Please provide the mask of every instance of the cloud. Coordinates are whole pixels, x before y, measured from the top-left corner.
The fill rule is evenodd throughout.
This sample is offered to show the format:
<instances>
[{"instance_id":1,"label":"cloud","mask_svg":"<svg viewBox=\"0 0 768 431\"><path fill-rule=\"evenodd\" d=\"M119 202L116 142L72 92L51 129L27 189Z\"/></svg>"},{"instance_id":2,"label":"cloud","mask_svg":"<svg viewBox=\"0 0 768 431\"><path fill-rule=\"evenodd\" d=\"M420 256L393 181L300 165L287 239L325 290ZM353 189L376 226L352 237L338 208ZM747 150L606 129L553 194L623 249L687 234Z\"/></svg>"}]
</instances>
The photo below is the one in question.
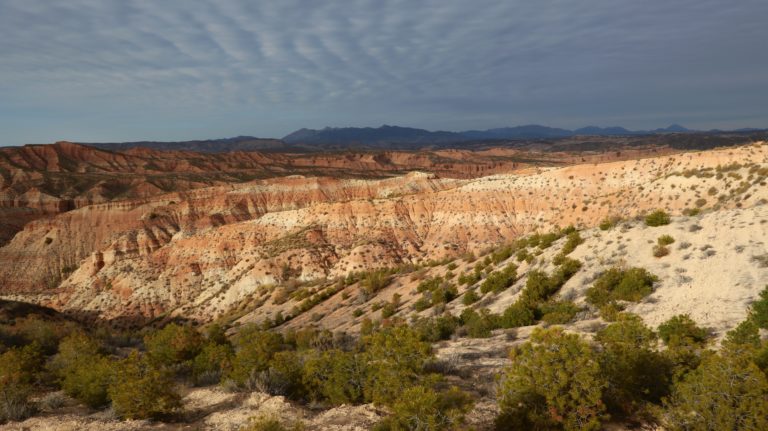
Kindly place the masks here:
<instances>
[{"instance_id":1,"label":"cloud","mask_svg":"<svg viewBox=\"0 0 768 431\"><path fill-rule=\"evenodd\" d=\"M146 0L70 0L66 2L32 2L25 0L0 0L0 125L10 140L53 140L64 130L84 139L168 139L245 133L278 136L300 126L404 124L445 129L500 126L529 121L571 127L586 123L607 124L618 118L628 127L660 126L667 122L691 120L689 125L744 126L738 121L767 121L760 107L768 94L768 56L762 55L768 31L763 19L768 13L766 1L665 0L506 1L476 0L367 0L254 2L247 0L152 1ZM42 126L29 131L28 123L37 122Z\"/></svg>"}]
</instances>

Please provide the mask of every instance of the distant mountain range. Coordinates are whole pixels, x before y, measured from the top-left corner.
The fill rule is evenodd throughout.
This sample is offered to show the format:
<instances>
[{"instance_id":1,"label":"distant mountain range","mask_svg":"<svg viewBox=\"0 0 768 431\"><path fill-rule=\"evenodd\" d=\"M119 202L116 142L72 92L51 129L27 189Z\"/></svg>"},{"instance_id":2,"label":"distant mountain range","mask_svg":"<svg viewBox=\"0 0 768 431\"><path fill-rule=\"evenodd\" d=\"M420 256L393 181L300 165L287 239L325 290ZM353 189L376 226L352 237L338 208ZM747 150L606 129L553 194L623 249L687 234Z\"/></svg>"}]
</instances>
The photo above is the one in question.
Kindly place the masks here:
<instances>
[{"instance_id":1,"label":"distant mountain range","mask_svg":"<svg viewBox=\"0 0 768 431\"><path fill-rule=\"evenodd\" d=\"M475 140L524 139L536 139L559 138L588 135L601 136L623 136L668 133L681 133L696 132L676 124L666 128L647 131L631 131L622 127L605 127L590 126L572 130L536 125L529 125L481 130L471 130L459 132L437 131L430 131L422 129L386 125L376 128L367 127L363 128L352 127L315 129L300 129L282 138L284 142L291 144L339 145L358 144L369 145L401 143L423 144L432 143L450 143Z\"/></svg>"},{"instance_id":2,"label":"distant mountain range","mask_svg":"<svg viewBox=\"0 0 768 431\"><path fill-rule=\"evenodd\" d=\"M423 129L385 125L377 128L367 127L352 127L313 129L302 128L280 139L239 136L231 138L174 142L161 142L153 141L110 143L81 143L94 147L116 151L123 151L133 148L149 148L159 150L189 151L211 153L240 151L285 152L305 152L335 150L371 149L382 150L415 150L424 148L469 147L496 145L521 146L530 144L534 141L562 140L577 137L581 140L589 141L591 137L626 139L647 136L672 142L696 140L710 142L712 136L741 135L753 132L762 132L767 129L741 129L729 131L716 130L700 131L689 129L674 123L668 127L651 130L631 130L621 127L605 127L589 126L571 130L537 125L531 125L456 132L444 131L431 131ZM538 142L544 146L547 142Z\"/></svg>"}]
</instances>

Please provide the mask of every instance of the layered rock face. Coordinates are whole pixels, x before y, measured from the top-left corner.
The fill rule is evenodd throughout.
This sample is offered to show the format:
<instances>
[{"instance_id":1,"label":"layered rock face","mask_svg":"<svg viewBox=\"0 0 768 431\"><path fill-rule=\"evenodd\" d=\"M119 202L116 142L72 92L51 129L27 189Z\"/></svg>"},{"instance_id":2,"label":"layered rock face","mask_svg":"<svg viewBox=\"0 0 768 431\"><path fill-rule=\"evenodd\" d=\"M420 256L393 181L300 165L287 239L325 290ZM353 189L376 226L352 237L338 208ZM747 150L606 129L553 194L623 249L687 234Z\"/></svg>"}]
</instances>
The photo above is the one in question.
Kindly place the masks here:
<instances>
[{"instance_id":1,"label":"layered rock face","mask_svg":"<svg viewBox=\"0 0 768 431\"><path fill-rule=\"evenodd\" d=\"M572 224L589 227L610 216L632 217L660 207L678 213L687 207L751 207L768 199L768 192L757 170L768 167L768 145L758 145L615 162L582 164L560 168L532 168L522 172L469 179L448 179L420 173L380 180L296 176L224 185L84 206L59 215L30 222L0 250L0 285L4 296L109 319L135 318L149 319L168 314L207 320L228 312L263 286L346 275L355 271L456 256L466 252L476 252L524 234ZM715 177L716 167L733 166Z\"/></svg>"}]
</instances>

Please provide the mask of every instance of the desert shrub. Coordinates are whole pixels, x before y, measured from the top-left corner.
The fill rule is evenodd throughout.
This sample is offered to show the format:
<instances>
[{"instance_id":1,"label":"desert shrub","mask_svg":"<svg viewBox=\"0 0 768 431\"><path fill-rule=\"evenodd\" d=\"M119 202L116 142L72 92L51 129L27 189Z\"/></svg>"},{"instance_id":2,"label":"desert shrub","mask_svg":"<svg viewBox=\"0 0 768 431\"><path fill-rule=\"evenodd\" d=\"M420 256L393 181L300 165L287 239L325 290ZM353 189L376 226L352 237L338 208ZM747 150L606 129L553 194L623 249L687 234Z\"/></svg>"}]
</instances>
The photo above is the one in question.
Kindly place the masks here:
<instances>
[{"instance_id":1,"label":"desert shrub","mask_svg":"<svg viewBox=\"0 0 768 431\"><path fill-rule=\"evenodd\" d=\"M203 346L203 338L194 328L187 326L183 326L172 323L159 330L144 337L144 344L148 359L154 364L158 366L172 366L192 360L199 353Z\"/></svg>"},{"instance_id":2,"label":"desert shrub","mask_svg":"<svg viewBox=\"0 0 768 431\"><path fill-rule=\"evenodd\" d=\"M422 281L417 287L417 292L422 293L422 297L414 303L414 309L418 311L422 311L436 305L448 303L458 296L458 291L455 285L441 277L435 277Z\"/></svg>"},{"instance_id":3,"label":"desert shrub","mask_svg":"<svg viewBox=\"0 0 768 431\"><path fill-rule=\"evenodd\" d=\"M657 258L660 258L669 255L670 251L670 249L664 245L658 244L653 247L652 252L653 256Z\"/></svg>"},{"instance_id":4,"label":"desert shrub","mask_svg":"<svg viewBox=\"0 0 768 431\"><path fill-rule=\"evenodd\" d=\"M510 258L515 250L513 246L509 245L499 248L491 254L491 260L493 264L498 264Z\"/></svg>"},{"instance_id":5,"label":"desert shrub","mask_svg":"<svg viewBox=\"0 0 768 431\"><path fill-rule=\"evenodd\" d=\"M458 281L460 285L466 285L470 286L478 282L482 277L481 272L472 272L467 274L463 273L458 277Z\"/></svg>"},{"instance_id":6,"label":"desert shrub","mask_svg":"<svg viewBox=\"0 0 768 431\"><path fill-rule=\"evenodd\" d=\"M207 342L198 355L192 360L192 376L195 383L199 385L218 383L223 375L230 369L234 352L232 347L229 343L223 344L212 342Z\"/></svg>"},{"instance_id":7,"label":"desert shrub","mask_svg":"<svg viewBox=\"0 0 768 431\"><path fill-rule=\"evenodd\" d=\"M369 366L367 371L365 389L365 399L378 404L391 405L404 390L419 383L425 362L431 357L431 349L429 344L420 340L417 332L407 326L402 325L380 329L364 339L365 349L365 358Z\"/></svg>"},{"instance_id":8,"label":"desert shrub","mask_svg":"<svg viewBox=\"0 0 768 431\"><path fill-rule=\"evenodd\" d=\"M181 407L180 397L174 388L174 383L171 375L166 371L158 369L145 359L140 357L136 350L115 366L119 369L107 390L116 414L120 417L126 419L166 418L176 413Z\"/></svg>"},{"instance_id":9,"label":"desert shrub","mask_svg":"<svg viewBox=\"0 0 768 431\"><path fill-rule=\"evenodd\" d=\"M609 325L597 333L596 340L602 348L600 355L601 368L608 381L604 399L607 405L614 411L619 411L629 416L643 406L637 404L641 401L657 403L669 392L671 373L671 364L655 350L657 335L643 323L639 316L631 314L621 314L615 323Z\"/></svg>"},{"instance_id":10,"label":"desert shrub","mask_svg":"<svg viewBox=\"0 0 768 431\"><path fill-rule=\"evenodd\" d=\"M599 315L607 322L615 322L619 318L621 314L624 310L624 306L614 301L611 301L599 307Z\"/></svg>"},{"instance_id":11,"label":"desert shrub","mask_svg":"<svg viewBox=\"0 0 768 431\"><path fill-rule=\"evenodd\" d=\"M469 337L474 338L486 338L491 335L491 331L500 327L498 316L492 314L485 310L478 312L472 309L466 308L462 313L460 317L463 327Z\"/></svg>"},{"instance_id":12,"label":"desert shrub","mask_svg":"<svg viewBox=\"0 0 768 431\"><path fill-rule=\"evenodd\" d=\"M283 343L283 339L280 334L269 331L261 330L252 326L242 330L234 340L235 348L235 354L232 360L232 367L227 376L240 385L245 386L249 385L249 381L254 374L265 370L269 367L269 363L275 354L282 349Z\"/></svg>"},{"instance_id":13,"label":"desert shrub","mask_svg":"<svg viewBox=\"0 0 768 431\"><path fill-rule=\"evenodd\" d=\"M65 393L92 408L102 407L109 402L108 387L114 373L113 362L101 354L101 345L94 339L80 332L75 332L63 339L59 345L59 352L50 361L48 367L59 379L60 384Z\"/></svg>"},{"instance_id":14,"label":"desert shrub","mask_svg":"<svg viewBox=\"0 0 768 431\"><path fill-rule=\"evenodd\" d=\"M480 298L477 293L475 289L473 288L474 289L470 289L465 292L462 298L462 304L466 306L468 306L478 301Z\"/></svg>"},{"instance_id":15,"label":"desert shrub","mask_svg":"<svg viewBox=\"0 0 768 431\"><path fill-rule=\"evenodd\" d=\"M733 347L740 346L745 346L760 347L760 341L759 328L752 319L747 319L739 324L737 327L726 333L726 337L724 341L724 346L729 346Z\"/></svg>"},{"instance_id":16,"label":"desert shrub","mask_svg":"<svg viewBox=\"0 0 768 431\"><path fill-rule=\"evenodd\" d=\"M682 211L683 215L691 217L695 216L701 213L701 209L699 208L687 208Z\"/></svg>"},{"instance_id":17,"label":"desert shrub","mask_svg":"<svg viewBox=\"0 0 768 431\"><path fill-rule=\"evenodd\" d=\"M560 253L563 256L567 255L571 253L575 250L577 246L583 243L585 241L581 237L578 231L574 231L567 235L567 239Z\"/></svg>"},{"instance_id":18,"label":"desert shrub","mask_svg":"<svg viewBox=\"0 0 768 431\"><path fill-rule=\"evenodd\" d=\"M310 398L316 401L327 400L331 405L352 404L358 404L364 400L364 386L366 381L367 369L366 359L364 355L356 352L349 352L337 350L331 350L324 352L311 351L305 359L302 379Z\"/></svg>"},{"instance_id":19,"label":"desert shrub","mask_svg":"<svg viewBox=\"0 0 768 431\"><path fill-rule=\"evenodd\" d=\"M600 230L606 231L612 228L620 221L619 217L613 216L615 217L608 217L602 220L599 225Z\"/></svg>"},{"instance_id":20,"label":"desert shrub","mask_svg":"<svg viewBox=\"0 0 768 431\"><path fill-rule=\"evenodd\" d=\"M623 301L638 301L653 292L653 284L659 279L644 269L635 267L626 269L615 267L609 269L601 274L594 283L592 287L587 290L587 302L600 307L612 301L622 300Z\"/></svg>"},{"instance_id":21,"label":"desert shrub","mask_svg":"<svg viewBox=\"0 0 768 431\"><path fill-rule=\"evenodd\" d=\"M61 382L61 386L65 393L88 406L92 408L99 408L108 404L109 400L108 388L115 374L114 363L106 357L100 355L96 355L88 358L88 362L78 364L72 368L68 369Z\"/></svg>"},{"instance_id":22,"label":"desert shrub","mask_svg":"<svg viewBox=\"0 0 768 431\"><path fill-rule=\"evenodd\" d=\"M671 236L666 234L659 237L658 236L657 243L660 245L664 246L672 244L675 242L674 238Z\"/></svg>"},{"instance_id":23,"label":"desert shrub","mask_svg":"<svg viewBox=\"0 0 768 431\"><path fill-rule=\"evenodd\" d=\"M645 218L645 222L647 226L656 227L669 224L671 220L669 214L664 211L659 209L649 214Z\"/></svg>"},{"instance_id":24,"label":"desert shrub","mask_svg":"<svg viewBox=\"0 0 768 431\"><path fill-rule=\"evenodd\" d=\"M526 285L521 294L519 301L528 304L529 306L533 306L546 299L557 291L558 287L555 282L555 280L543 271L537 270L530 270L526 281Z\"/></svg>"},{"instance_id":25,"label":"desert shrub","mask_svg":"<svg viewBox=\"0 0 768 431\"><path fill-rule=\"evenodd\" d=\"M516 271L518 266L510 263L502 270L491 273L483 282L480 287L480 291L484 294L490 292L498 293L508 288L515 282L517 275Z\"/></svg>"},{"instance_id":26,"label":"desert shrub","mask_svg":"<svg viewBox=\"0 0 768 431\"><path fill-rule=\"evenodd\" d=\"M56 353L59 343L66 335L74 330L72 324L59 322L47 321L34 316L17 320L14 325L15 331L23 340L23 344L37 344L43 354L50 355Z\"/></svg>"},{"instance_id":27,"label":"desert shrub","mask_svg":"<svg viewBox=\"0 0 768 431\"><path fill-rule=\"evenodd\" d=\"M582 264L580 261L566 257L562 257L555 262L558 266L553 275L554 282L557 286L558 289L582 268Z\"/></svg>"},{"instance_id":28,"label":"desert shrub","mask_svg":"<svg viewBox=\"0 0 768 431\"><path fill-rule=\"evenodd\" d=\"M303 424L300 422L295 422L286 424L277 418L265 416L250 418L248 424L241 428L241 431L302 431L305 429Z\"/></svg>"},{"instance_id":29,"label":"desert shrub","mask_svg":"<svg viewBox=\"0 0 768 431\"><path fill-rule=\"evenodd\" d=\"M254 372L250 380L250 384L255 390L275 396L284 396L296 400L302 400L306 395L306 390L303 379L303 368L302 359L296 351L290 350L275 353L269 364L269 367L265 370Z\"/></svg>"},{"instance_id":30,"label":"desert shrub","mask_svg":"<svg viewBox=\"0 0 768 431\"><path fill-rule=\"evenodd\" d=\"M385 304L382 308L381 315L381 317L385 319L391 317L396 313L398 308L398 304L393 302L390 302Z\"/></svg>"},{"instance_id":31,"label":"desert shrub","mask_svg":"<svg viewBox=\"0 0 768 431\"><path fill-rule=\"evenodd\" d=\"M519 250L516 254L515 257L518 262L528 261L529 263L532 261L533 257L528 251L527 249L521 249L523 250Z\"/></svg>"},{"instance_id":32,"label":"desert shrub","mask_svg":"<svg viewBox=\"0 0 768 431\"><path fill-rule=\"evenodd\" d=\"M429 278L420 282L416 290L420 293L429 292L441 286L444 282L443 277L437 276L438 277Z\"/></svg>"},{"instance_id":33,"label":"desert shrub","mask_svg":"<svg viewBox=\"0 0 768 431\"><path fill-rule=\"evenodd\" d=\"M80 331L76 331L61 340L58 349L58 353L52 357L47 366L50 371L54 373L57 377L62 378L72 369L83 364L87 364L92 357L102 354L102 346L97 340Z\"/></svg>"},{"instance_id":34,"label":"desert shrub","mask_svg":"<svg viewBox=\"0 0 768 431\"><path fill-rule=\"evenodd\" d=\"M749 354L743 353L722 352L722 354L709 356L704 359L699 367L674 386L672 395L666 403L665 425L672 430L755 430L768 429L768 382L765 375L751 360Z\"/></svg>"},{"instance_id":35,"label":"desert shrub","mask_svg":"<svg viewBox=\"0 0 768 431\"><path fill-rule=\"evenodd\" d=\"M441 316L430 318L421 318L412 323L412 327L418 334L421 340L428 342L435 342L449 339L455 332L461 323L460 319L448 313Z\"/></svg>"},{"instance_id":36,"label":"desert shrub","mask_svg":"<svg viewBox=\"0 0 768 431\"><path fill-rule=\"evenodd\" d=\"M755 323L759 327L764 329L768 329L768 285L766 288L760 292L759 299L751 304L750 311L750 317Z\"/></svg>"},{"instance_id":37,"label":"desert shrub","mask_svg":"<svg viewBox=\"0 0 768 431\"><path fill-rule=\"evenodd\" d=\"M423 311L432 307L432 304L430 299L426 297L423 296L414 302L413 306L414 310L419 311Z\"/></svg>"},{"instance_id":38,"label":"desert shrub","mask_svg":"<svg viewBox=\"0 0 768 431\"><path fill-rule=\"evenodd\" d=\"M29 401L37 375L42 368L42 355L41 350L37 343L18 348L12 348L0 355L0 423L11 420L21 420L31 415L34 410Z\"/></svg>"},{"instance_id":39,"label":"desert shrub","mask_svg":"<svg viewBox=\"0 0 768 431\"><path fill-rule=\"evenodd\" d=\"M521 301L517 301L506 308L501 317L501 326L505 328L513 328L531 325L535 323L535 317L534 310L526 303Z\"/></svg>"},{"instance_id":40,"label":"desert shrub","mask_svg":"<svg viewBox=\"0 0 768 431\"><path fill-rule=\"evenodd\" d=\"M563 300L558 301L549 301L541 305L538 312L541 316L541 320L549 324L565 324L570 322L574 319L576 315L582 309L571 301Z\"/></svg>"},{"instance_id":41,"label":"desert shrub","mask_svg":"<svg viewBox=\"0 0 768 431\"><path fill-rule=\"evenodd\" d=\"M548 329L537 328L531 336L531 340L511 352L512 363L503 374L498 393L501 413L497 420L497 429L541 429L596 430L605 416L605 407L602 401L602 396L606 383L600 369L597 356L590 346L577 335L565 333L561 328L556 327Z\"/></svg>"},{"instance_id":42,"label":"desert shrub","mask_svg":"<svg viewBox=\"0 0 768 431\"><path fill-rule=\"evenodd\" d=\"M450 302L458 296L458 292L456 287L451 283L443 283L443 284L431 291L430 301L432 305L445 304Z\"/></svg>"},{"instance_id":43,"label":"desert shrub","mask_svg":"<svg viewBox=\"0 0 768 431\"><path fill-rule=\"evenodd\" d=\"M660 325L658 329L660 338L664 341L665 344L671 347L682 346L702 346L706 343L709 334L706 329L698 327L695 321L691 319L688 314L674 316Z\"/></svg>"},{"instance_id":44,"label":"desert shrub","mask_svg":"<svg viewBox=\"0 0 768 431\"><path fill-rule=\"evenodd\" d=\"M361 276L360 285L363 291L369 295L371 295L386 287L390 284L392 279L390 270L384 269L376 269L378 270L369 271Z\"/></svg>"},{"instance_id":45,"label":"desert shrub","mask_svg":"<svg viewBox=\"0 0 768 431\"><path fill-rule=\"evenodd\" d=\"M426 431L459 430L464 423L464 417L469 411L473 404L469 395L454 387L444 392L438 392L431 388L423 386L415 386L405 390L394 404L391 416L385 419L374 427L374 431Z\"/></svg>"}]
</instances>

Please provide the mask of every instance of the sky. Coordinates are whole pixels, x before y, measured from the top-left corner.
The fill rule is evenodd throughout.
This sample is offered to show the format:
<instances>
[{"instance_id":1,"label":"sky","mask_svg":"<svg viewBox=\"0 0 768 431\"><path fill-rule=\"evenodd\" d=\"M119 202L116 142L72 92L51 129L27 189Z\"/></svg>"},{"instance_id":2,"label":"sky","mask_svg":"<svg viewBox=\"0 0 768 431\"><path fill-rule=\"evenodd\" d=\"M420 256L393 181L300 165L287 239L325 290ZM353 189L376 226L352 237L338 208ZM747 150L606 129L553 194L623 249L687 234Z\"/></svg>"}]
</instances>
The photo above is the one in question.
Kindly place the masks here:
<instances>
[{"instance_id":1,"label":"sky","mask_svg":"<svg viewBox=\"0 0 768 431\"><path fill-rule=\"evenodd\" d=\"M0 0L0 146L68 140L84 142L205 139L243 135L279 138L298 128L395 125L454 131L531 124L570 128L592 125L648 129L679 123L694 129L768 127L768 1L764 0L495 0L17 0Z\"/></svg>"}]
</instances>

